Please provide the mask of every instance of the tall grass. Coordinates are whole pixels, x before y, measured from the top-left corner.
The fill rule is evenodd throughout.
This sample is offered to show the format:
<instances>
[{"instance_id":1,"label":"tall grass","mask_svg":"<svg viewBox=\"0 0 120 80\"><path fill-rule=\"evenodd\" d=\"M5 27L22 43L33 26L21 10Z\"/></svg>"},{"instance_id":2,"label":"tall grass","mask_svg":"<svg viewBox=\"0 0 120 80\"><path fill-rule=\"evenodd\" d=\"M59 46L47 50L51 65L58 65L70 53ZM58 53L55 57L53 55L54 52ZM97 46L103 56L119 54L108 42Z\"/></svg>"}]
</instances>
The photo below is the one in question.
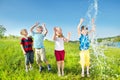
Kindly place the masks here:
<instances>
[{"instance_id":1,"label":"tall grass","mask_svg":"<svg viewBox=\"0 0 120 80\"><path fill-rule=\"evenodd\" d=\"M54 42L48 41L47 40L43 43L45 44L47 58L50 63L52 67L52 68L51 72L48 72L47 69L46 65L43 62L43 66L45 67L42 73L39 73L38 67L35 61L34 60L33 68L34 68L33 70L28 72L27 74L25 71L24 60L24 56L21 50L20 45L20 41L16 39L17 40L10 39L12 40L2 39L0 41L0 80L62 80L82 80L80 79L87 80L99 80L103 79L110 80L119 80L120 78L120 49L118 48L109 48L105 51L105 55L110 58L106 59L107 65L110 67L105 66L104 68L111 68L109 69L104 69L103 77L105 75L107 76L103 78L102 79L102 75L97 75L100 73L98 69L99 66L95 66L90 69L91 78L90 76L90 78L84 77L86 78L81 78L81 67L79 63L79 44L75 43L65 43L65 53L66 51L65 60L65 76L63 77L58 77L57 73L57 69L56 62L54 55ZM94 65L95 60L95 57L91 55L91 67L93 63ZM93 59L94 61L92 61ZM104 63L104 60L103 61Z\"/></svg>"}]
</instances>

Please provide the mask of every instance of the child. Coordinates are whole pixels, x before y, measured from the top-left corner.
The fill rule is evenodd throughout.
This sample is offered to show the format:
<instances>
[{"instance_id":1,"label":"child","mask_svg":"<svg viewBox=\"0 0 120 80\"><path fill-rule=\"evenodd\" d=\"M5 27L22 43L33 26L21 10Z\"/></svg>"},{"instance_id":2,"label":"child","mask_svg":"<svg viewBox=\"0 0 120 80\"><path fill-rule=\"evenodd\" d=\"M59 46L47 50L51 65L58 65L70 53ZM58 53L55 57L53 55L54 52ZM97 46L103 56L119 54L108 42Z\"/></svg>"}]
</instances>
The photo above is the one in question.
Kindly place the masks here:
<instances>
[{"instance_id":1,"label":"child","mask_svg":"<svg viewBox=\"0 0 120 80\"><path fill-rule=\"evenodd\" d=\"M48 70L49 72L51 70L51 66L50 65L46 59L45 48L44 47L44 43L43 45L44 38L48 32L45 26L45 24L41 25L43 26L39 26L38 27L39 23L36 23L32 28L31 26L31 30L30 30L34 39L34 44L36 59L36 61L39 67L39 71L40 73L43 69L43 68L40 62L43 61L47 64ZM36 26L36 32L33 31L33 30ZM44 31L43 32L43 30L44 30Z\"/></svg>"},{"instance_id":2,"label":"child","mask_svg":"<svg viewBox=\"0 0 120 80\"><path fill-rule=\"evenodd\" d=\"M28 73L29 64L30 66L30 70L32 70L32 64L34 61L34 55L33 51L32 46L33 41L32 38L31 38L27 36L28 34L27 30L26 29L22 29L20 33L22 35L21 42L21 46L23 53L25 57L26 73L27 71Z\"/></svg>"},{"instance_id":3,"label":"child","mask_svg":"<svg viewBox=\"0 0 120 80\"><path fill-rule=\"evenodd\" d=\"M82 69L82 71L81 76L84 77L84 68L86 65L87 69L87 77L90 77L89 72L90 59L89 50L89 46L90 44L89 39L89 35L87 35L95 30L94 19L92 19L92 30L90 31L87 30L89 29L84 26L81 27L81 31L80 28L81 24L82 26L83 20L84 19L81 19L77 29L78 29L78 35L80 36L79 40L80 42L80 48L79 46L80 50L80 62Z\"/></svg>"},{"instance_id":4,"label":"child","mask_svg":"<svg viewBox=\"0 0 120 80\"><path fill-rule=\"evenodd\" d=\"M68 42L70 38L70 33L68 33L68 38L66 38L63 36L63 34L62 34L62 29L58 27L56 27L54 28L54 35L53 35L53 39L55 41L55 57L56 57L56 61L57 61L57 68L58 68L58 76L61 76L61 73L62 73L62 76L64 76L64 57L65 57L65 51L64 51L64 42ZM61 72L62 71L62 72Z\"/></svg>"}]
</instances>

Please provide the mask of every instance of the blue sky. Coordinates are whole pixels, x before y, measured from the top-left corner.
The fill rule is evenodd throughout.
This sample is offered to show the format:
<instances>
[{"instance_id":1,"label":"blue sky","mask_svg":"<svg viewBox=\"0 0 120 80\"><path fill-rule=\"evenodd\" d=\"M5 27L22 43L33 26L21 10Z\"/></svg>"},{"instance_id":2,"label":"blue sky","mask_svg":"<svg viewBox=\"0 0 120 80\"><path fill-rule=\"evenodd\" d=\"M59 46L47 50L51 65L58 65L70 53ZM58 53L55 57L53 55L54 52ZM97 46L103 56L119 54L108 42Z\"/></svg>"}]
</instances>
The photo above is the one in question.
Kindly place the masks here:
<instances>
[{"instance_id":1,"label":"blue sky","mask_svg":"<svg viewBox=\"0 0 120 80\"><path fill-rule=\"evenodd\" d=\"M0 25L4 25L5 26L7 30L6 35L12 34L13 35L20 35L19 33L21 29L26 28L28 31L30 28L35 22L46 23L46 27L47 27L49 32L47 36L45 37L50 40L53 34L53 27L56 26L60 26L63 30L64 35L66 36L68 31L72 32L71 40L76 40L78 39L77 32L76 28L79 22L79 19L86 16L86 13L90 4L90 1L93 1L91 0L0 0ZM97 37L108 37L113 36L120 35L120 9L119 11L120 5L120 0L99 0L98 4L99 8L98 9L98 13L96 21L97 29Z\"/></svg>"}]
</instances>

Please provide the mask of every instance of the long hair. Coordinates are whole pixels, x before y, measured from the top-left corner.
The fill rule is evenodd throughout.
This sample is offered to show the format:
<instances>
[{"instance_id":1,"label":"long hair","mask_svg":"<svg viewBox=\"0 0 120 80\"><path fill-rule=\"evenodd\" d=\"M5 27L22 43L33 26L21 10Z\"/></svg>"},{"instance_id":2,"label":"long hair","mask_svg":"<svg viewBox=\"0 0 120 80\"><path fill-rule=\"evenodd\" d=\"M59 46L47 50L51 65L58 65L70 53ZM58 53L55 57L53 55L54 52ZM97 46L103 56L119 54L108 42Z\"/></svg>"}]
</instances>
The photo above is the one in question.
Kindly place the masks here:
<instances>
[{"instance_id":1,"label":"long hair","mask_svg":"<svg viewBox=\"0 0 120 80\"><path fill-rule=\"evenodd\" d=\"M64 37L63 34L64 33L62 33L61 34L56 36L60 37ZM61 30L61 33L62 31L62 29L60 27L56 27Z\"/></svg>"}]
</instances>

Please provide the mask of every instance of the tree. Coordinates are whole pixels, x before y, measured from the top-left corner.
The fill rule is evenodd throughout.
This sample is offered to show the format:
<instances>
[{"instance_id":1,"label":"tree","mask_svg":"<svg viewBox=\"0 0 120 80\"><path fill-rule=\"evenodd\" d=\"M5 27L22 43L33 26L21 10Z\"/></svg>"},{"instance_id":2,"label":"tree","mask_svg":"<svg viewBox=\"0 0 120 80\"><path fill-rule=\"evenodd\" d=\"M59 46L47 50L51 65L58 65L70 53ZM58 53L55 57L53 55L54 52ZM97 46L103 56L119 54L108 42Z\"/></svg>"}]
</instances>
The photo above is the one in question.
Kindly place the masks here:
<instances>
[{"instance_id":1,"label":"tree","mask_svg":"<svg viewBox=\"0 0 120 80\"><path fill-rule=\"evenodd\" d=\"M0 25L0 38L3 37L6 31L6 28L2 25Z\"/></svg>"}]
</instances>

